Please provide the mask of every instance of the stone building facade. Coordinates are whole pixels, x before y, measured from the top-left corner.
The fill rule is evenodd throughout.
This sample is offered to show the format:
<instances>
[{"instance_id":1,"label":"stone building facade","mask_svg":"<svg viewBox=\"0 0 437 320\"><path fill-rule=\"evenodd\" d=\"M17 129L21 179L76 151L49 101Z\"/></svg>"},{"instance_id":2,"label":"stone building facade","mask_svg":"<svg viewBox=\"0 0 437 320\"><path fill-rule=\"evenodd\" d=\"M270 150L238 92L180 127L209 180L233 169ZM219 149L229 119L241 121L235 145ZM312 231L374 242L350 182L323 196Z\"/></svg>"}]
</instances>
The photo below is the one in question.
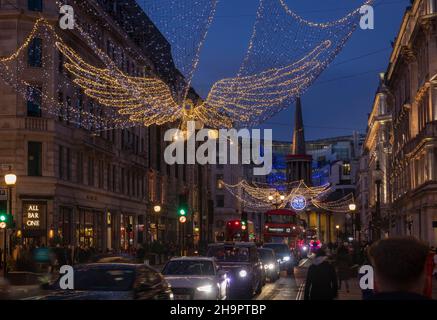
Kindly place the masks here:
<instances>
[{"instance_id":1,"label":"stone building facade","mask_svg":"<svg viewBox=\"0 0 437 320\"><path fill-rule=\"evenodd\" d=\"M182 226L178 223L177 210L180 201L188 202L190 209L188 222L183 226L190 243L197 243L202 240L201 232L207 232L207 192L201 186L206 180L207 168L194 165L167 165L163 158L165 145L163 138L166 126L136 127L95 132L85 125L77 125L68 121L68 116L55 117L44 111L43 105L39 106L26 100L0 79L0 176L7 174L10 166L19 179L13 191L12 211L17 224L13 235L25 243L48 244L55 242L76 245L88 245L100 250L112 249L119 251L127 251L142 243L154 241L179 242ZM98 46L110 55L114 48L129 48L117 62L122 70L133 76L146 75L155 75L166 81L171 86L178 86L183 78L172 62L162 65L163 57L168 61L172 61L170 45L147 17L134 0L120 2L96 0L82 0L75 8L75 13L83 25L90 25L98 29L95 33ZM98 65L98 60L86 43L81 42L76 31L63 32L57 28L59 9L54 1L0 0L0 57L12 54L28 35L38 17L42 16L55 26L66 42L81 54L85 61ZM44 73L50 74L48 83L37 83L47 95L60 100L67 108L79 108L91 112L101 107L71 84L72 78L62 66L62 58L52 45L41 40L41 50L52 50L47 54L53 58L54 64L27 68L21 75ZM159 55L147 48L147 41L152 38L161 43ZM38 227L25 227L36 209L40 218ZM138 17L127 23L122 19L127 15ZM155 206L161 206L161 211L154 210Z\"/></svg>"},{"instance_id":2,"label":"stone building facade","mask_svg":"<svg viewBox=\"0 0 437 320\"><path fill-rule=\"evenodd\" d=\"M377 92L377 101L384 97L387 106L380 102L375 104L369 121L369 129L364 156L367 160L364 166L362 183L367 175L369 211L377 195L372 175L378 161L382 172L382 187L380 196L382 217L380 232L380 236L401 235L413 235L432 245L437 246L437 89L437 2L433 0L416 0L406 11L398 35L394 44L389 65L384 77L384 93ZM372 222L370 211L360 214L367 221Z\"/></svg>"}]
</instances>

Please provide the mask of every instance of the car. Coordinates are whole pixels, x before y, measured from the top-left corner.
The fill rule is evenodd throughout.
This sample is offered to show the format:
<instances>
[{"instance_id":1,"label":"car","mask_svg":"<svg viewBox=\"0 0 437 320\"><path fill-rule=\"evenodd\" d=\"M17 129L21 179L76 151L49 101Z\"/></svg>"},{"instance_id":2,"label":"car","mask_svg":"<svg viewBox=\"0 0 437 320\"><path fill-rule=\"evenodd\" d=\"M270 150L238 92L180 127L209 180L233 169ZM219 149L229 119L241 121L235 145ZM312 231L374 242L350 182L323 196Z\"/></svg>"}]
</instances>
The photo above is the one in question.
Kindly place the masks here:
<instances>
[{"instance_id":1,"label":"car","mask_svg":"<svg viewBox=\"0 0 437 320\"><path fill-rule=\"evenodd\" d=\"M254 243L244 242L239 242L235 243L220 243L210 244L207 252L207 256L215 258L221 269L227 271L230 283L230 292L229 294L231 299L238 298L251 299L256 294L261 293L264 283L265 276L264 273L264 266L259 258L256 245Z\"/></svg>"},{"instance_id":2,"label":"car","mask_svg":"<svg viewBox=\"0 0 437 320\"><path fill-rule=\"evenodd\" d=\"M169 285L162 275L146 265L122 263L94 263L74 266L74 288L65 290L61 289L60 285L61 277L52 283L49 283L42 286L43 290L40 295L28 298L27 300L173 300L173 294Z\"/></svg>"},{"instance_id":3,"label":"car","mask_svg":"<svg viewBox=\"0 0 437 320\"><path fill-rule=\"evenodd\" d=\"M163 276L170 284L175 300L223 300L227 299L229 288L229 283L226 272L220 270L214 258L200 257L181 257L173 258L167 262L162 271Z\"/></svg>"},{"instance_id":4,"label":"car","mask_svg":"<svg viewBox=\"0 0 437 320\"><path fill-rule=\"evenodd\" d=\"M258 253L261 260L264 266L266 276L268 277L271 282L273 282L277 281L280 277L280 265L275 253L273 249L267 248L258 248Z\"/></svg>"},{"instance_id":5,"label":"car","mask_svg":"<svg viewBox=\"0 0 437 320\"><path fill-rule=\"evenodd\" d=\"M7 279L3 277L0 277L0 300L17 300L25 298L31 296L40 294L41 290L41 284L45 281L47 281L47 275L25 271L14 271L8 273Z\"/></svg>"},{"instance_id":6,"label":"car","mask_svg":"<svg viewBox=\"0 0 437 320\"><path fill-rule=\"evenodd\" d=\"M278 259L280 266L280 270L282 271L286 270L288 275L292 275L294 272L294 268L297 264L294 254L292 254L288 245L283 243L265 243L262 248L269 248L274 250L275 254Z\"/></svg>"}]
</instances>

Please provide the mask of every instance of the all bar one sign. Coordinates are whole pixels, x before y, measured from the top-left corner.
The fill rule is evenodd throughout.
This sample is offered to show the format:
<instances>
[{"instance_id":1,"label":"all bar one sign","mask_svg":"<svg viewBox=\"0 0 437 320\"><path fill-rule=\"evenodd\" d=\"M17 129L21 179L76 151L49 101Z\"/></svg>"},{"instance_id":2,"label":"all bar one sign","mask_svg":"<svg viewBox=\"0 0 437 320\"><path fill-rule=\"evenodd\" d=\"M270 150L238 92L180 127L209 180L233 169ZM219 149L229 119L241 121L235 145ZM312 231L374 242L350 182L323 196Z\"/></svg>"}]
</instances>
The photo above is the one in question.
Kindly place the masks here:
<instances>
[{"instance_id":1,"label":"all bar one sign","mask_svg":"<svg viewBox=\"0 0 437 320\"><path fill-rule=\"evenodd\" d=\"M31 237L35 237L43 235L46 227L45 224L47 204L43 202L29 202L31 201L23 203L23 228L26 236Z\"/></svg>"},{"instance_id":2,"label":"all bar one sign","mask_svg":"<svg viewBox=\"0 0 437 320\"><path fill-rule=\"evenodd\" d=\"M26 228L35 228L39 229L40 227L40 208L39 204L28 204L27 207L25 221Z\"/></svg>"}]
</instances>

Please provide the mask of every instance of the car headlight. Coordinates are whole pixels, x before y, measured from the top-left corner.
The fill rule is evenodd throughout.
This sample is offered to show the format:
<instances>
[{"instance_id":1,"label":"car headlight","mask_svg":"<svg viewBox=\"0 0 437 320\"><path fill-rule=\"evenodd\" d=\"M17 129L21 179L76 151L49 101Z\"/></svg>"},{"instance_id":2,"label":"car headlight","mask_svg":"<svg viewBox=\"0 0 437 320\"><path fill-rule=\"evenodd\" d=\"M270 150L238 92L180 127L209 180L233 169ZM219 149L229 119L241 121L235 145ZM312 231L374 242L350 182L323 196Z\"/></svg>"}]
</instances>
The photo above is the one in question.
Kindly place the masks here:
<instances>
[{"instance_id":1,"label":"car headlight","mask_svg":"<svg viewBox=\"0 0 437 320\"><path fill-rule=\"evenodd\" d=\"M286 256L282 259L285 261L289 261L290 259L290 257L288 256Z\"/></svg>"},{"instance_id":2,"label":"car headlight","mask_svg":"<svg viewBox=\"0 0 437 320\"><path fill-rule=\"evenodd\" d=\"M267 266L269 270L273 270L274 268L274 264L270 264Z\"/></svg>"},{"instance_id":3,"label":"car headlight","mask_svg":"<svg viewBox=\"0 0 437 320\"><path fill-rule=\"evenodd\" d=\"M201 292L210 293L212 292L212 285L204 285L206 286L197 287L197 290Z\"/></svg>"},{"instance_id":4,"label":"car headlight","mask_svg":"<svg viewBox=\"0 0 437 320\"><path fill-rule=\"evenodd\" d=\"M247 271L246 270L242 270L239 272L239 276L242 278L245 278L247 275Z\"/></svg>"},{"instance_id":5,"label":"car headlight","mask_svg":"<svg viewBox=\"0 0 437 320\"><path fill-rule=\"evenodd\" d=\"M306 246L304 246L302 247L303 251L307 251L308 247Z\"/></svg>"}]
</instances>

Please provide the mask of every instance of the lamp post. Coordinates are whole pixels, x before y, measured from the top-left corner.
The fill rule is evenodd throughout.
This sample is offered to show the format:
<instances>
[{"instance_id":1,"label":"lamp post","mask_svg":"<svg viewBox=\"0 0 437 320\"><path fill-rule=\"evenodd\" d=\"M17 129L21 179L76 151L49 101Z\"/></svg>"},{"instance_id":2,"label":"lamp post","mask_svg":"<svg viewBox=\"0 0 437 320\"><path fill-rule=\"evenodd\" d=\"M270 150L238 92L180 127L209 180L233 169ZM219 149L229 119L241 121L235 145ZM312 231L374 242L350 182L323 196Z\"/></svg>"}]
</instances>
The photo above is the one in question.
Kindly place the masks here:
<instances>
[{"instance_id":1,"label":"lamp post","mask_svg":"<svg viewBox=\"0 0 437 320\"><path fill-rule=\"evenodd\" d=\"M335 226L336 229L337 243L339 242L339 232L340 226L338 225Z\"/></svg>"},{"instance_id":2,"label":"lamp post","mask_svg":"<svg viewBox=\"0 0 437 320\"><path fill-rule=\"evenodd\" d=\"M355 239L355 232L356 234L355 225L355 214L354 214L356 210L356 204L353 202L349 204L349 210L351 213L350 217L351 221L352 233L352 235Z\"/></svg>"},{"instance_id":3,"label":"lamp post","mask_svg":"<svg viewBox=\"0 0 437 320\"><path fill-rule=\"evenodd\" d=\"M4 179L8 189L8 213L12 219L12 190L13 186L15 186L17 180L17 176L13 173L11 167L9 167L9 173L5 175ZM4 234L3 247L3 271L4 277L6 277L7 271L7 229L11 226L7 226L7 227L3 229Z\"/></svg>"},{"instance_id":4,"label":"lamp post","mask_svg":"<svg viewBox=\"0 0 437 320\"><path fill-rule=\"evenodd\" d=\"M378 240L380 239L381 227L381 214L380 210L381 202L381 194L382 174L382 170L381 170L379 161L377 159L374 174L374 179L376 187L376 193L375 214L375 222L373 225L374 229L373 233L374 233L373 239L371 240Z\"/></svg>"}]
</instances>

